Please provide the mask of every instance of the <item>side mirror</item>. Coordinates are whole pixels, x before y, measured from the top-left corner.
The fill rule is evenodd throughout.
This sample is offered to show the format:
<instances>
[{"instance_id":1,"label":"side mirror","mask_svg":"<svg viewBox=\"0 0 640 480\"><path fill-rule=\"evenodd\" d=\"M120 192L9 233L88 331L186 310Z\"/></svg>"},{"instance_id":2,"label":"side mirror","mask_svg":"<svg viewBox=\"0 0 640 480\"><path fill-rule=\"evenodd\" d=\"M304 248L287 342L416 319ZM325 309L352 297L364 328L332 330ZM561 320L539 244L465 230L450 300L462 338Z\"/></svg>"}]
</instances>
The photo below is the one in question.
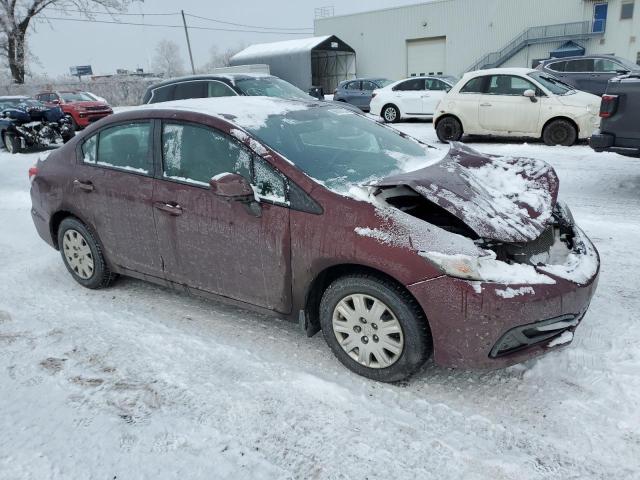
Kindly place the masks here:
<instances>
[{"instance_id":1,"label":"side mirror","mask_svg":"<svg viewBox=\"0 0 640 480\"><path fill-rule=\"evenodd\" d=\"M536 96L536 92L532 89L528 89L523 92L523 96L528 98L533 102L535 103L537 101Z\"/></svg>"},{"instance_id":2,"label":"side mirror","mask_svg":"<svg viewBox=\"0 0 640 480\"><path fill-rule=\"evenodd\" d=\"M211 190L213 194L230 200L243 201L250 201L254 199L254 193L252 188L248 181L241 175L234 173L222 173L212 178L209 183Z\"/></svg>"}]
</instances>

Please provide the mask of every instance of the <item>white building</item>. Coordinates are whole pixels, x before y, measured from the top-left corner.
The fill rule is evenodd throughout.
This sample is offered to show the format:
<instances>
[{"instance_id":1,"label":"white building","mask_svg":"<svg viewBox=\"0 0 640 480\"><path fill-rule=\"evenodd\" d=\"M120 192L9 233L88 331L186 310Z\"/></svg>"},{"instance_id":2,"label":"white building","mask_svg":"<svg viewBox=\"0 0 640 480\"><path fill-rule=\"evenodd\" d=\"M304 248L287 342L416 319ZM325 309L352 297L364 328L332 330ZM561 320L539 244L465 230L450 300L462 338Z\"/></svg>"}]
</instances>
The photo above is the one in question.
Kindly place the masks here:
<instances>
[{"instance_id":1,"label":"white building","mask_svg":"<svg viewBox=\"0 0 640 480\"><path fill-rule=\"evenodd\" d=\"M392 79L424 74L445 74L460 75L468 70L499 66L531 66L536 60L550 58L552 52L570 42L569 47L576 48L583 47L587 54L598 53L614 54L640 63L640 6L635 6L640 0L434 0L414 5L356 14L321 18L315 21L315 35L337 35L357 52L357 76L382 76Z\"/></svg>"}]
</instances>

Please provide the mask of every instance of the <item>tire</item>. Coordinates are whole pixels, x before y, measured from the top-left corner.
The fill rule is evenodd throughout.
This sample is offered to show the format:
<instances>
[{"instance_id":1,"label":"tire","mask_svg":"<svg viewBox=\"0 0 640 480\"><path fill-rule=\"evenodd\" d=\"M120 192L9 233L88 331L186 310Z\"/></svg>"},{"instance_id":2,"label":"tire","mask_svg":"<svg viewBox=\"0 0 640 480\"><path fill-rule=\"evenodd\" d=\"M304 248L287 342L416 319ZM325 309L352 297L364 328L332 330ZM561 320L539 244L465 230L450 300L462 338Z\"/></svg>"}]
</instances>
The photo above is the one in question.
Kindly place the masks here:
<instances>
[{"instance_id":1,"label":"tire","mask_svg":"<svg viewBox=\"0 0 640 480\"><path fill-rule=\"evenodd\" d=\"M98 289L108 287L116 277L111 271L105 260L102 247L97 239L82 222L73 217L67 217L60 223L57 236L58 244L64 264L69 272L76 281L83 286L90 289Z\"/></svg>"},{"instance_id":2,"label":"tire","mask_svg":"<svg viewBox=\"0 0 640 480\"><path fill-rule=\"evenodd\" d=\"M448 116L440 120L436 125L436 133L440 141L444 143L448 143L452 141L460 141L463 135L463 130L462 125L458 119L452 116Z\"/></svg>"},{"instance_id":3,"label":"tire","mask_svg":"<svg viewBox=\"0 0 640 480\"><path fill-rule=\"evenodd\" d=\"M401 119L401 115L399 110L396 106L392 104L387 104L389 105L385 105L381 111L381 116L385 123L398 123Z\"/></svg>"},{"instance_id":4,"label":"tire","mask_svg":"<svg viewBox=\"0 0 640 480\"><path fill-rule=\"evenodd\" d=\"M559 145L566 146L571 146L575 144L577 140L578 134L576 127L569 121L564 119L558 119L552 121L544 128L542 137L545 144L551 146Z\"/></svg>"},{"instance_id":5,"label":"tire","mask_svg":"<svg viewBox=\"0 0 640 480\"><path fill-rule=\"evenodd\" d=\"M22 145L20 140L14 133L8 132L4 132L3 139L4 145L7 151L12 154L20 153L23 149L22 150Z\"/></svg>"},{"instance_id":6,"label":"tire","mask_svg":"<svg viewBox=\"0 0 640 480\"><path fill-rule=\"evenodd\" d=\"M339 278L330 284L323 295L320 304L320 322L325 339L335 355L346 367L358 374L371 379L383 382L393 382L406 379L418 370L432 354L431 337L426 318L417 304L410 294L393 282L370 275L356 274Z\"/></svg>"},{"instance_id":7,"label":"tire","mask_svg":"<svg viewBox=\"0 0 640 480\"><path fill-rule=\"evenodd\" d=\"M68 114L65 116L68 118L73 131L79 131L80 129L80 128L75 120L72 115Z\"/></svg>"}]
</instances>

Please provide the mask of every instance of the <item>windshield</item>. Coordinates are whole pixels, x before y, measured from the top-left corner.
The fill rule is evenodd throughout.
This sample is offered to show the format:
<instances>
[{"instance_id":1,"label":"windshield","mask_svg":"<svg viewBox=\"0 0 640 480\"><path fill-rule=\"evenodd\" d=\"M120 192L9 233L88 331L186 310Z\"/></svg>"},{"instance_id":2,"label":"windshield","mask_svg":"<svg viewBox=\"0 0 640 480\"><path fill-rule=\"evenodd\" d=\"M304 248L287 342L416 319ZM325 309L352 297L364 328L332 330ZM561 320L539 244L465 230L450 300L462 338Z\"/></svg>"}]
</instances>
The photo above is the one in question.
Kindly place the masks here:
<instances>
[{"instance_id":1,"label":"windshield","mask_svg":"<svg viewBox=\"0 0 640 480\"><path fill-rule=\"evenodd\" d=\"M94 100L87 95L81 92L61 92L60 95L64 101L69 102L92 101Z\"/></svg>"},{"instance_id":2,"label":"windshield","mask_svg":"<svg viewBox=\"0 0 640 480\"><path fill-rule=\"evenodd\" d=\"M257 78L248 78L236 80L236 87L244 94L250 96L263 96L301 100L315 100L315 99L290 83L275 77L261 77Z\"/></svg>"},{"instance_id":3,"label":"windshield","mask_svg":"<svg viewBox=\"0 0 640 480\"><path fill-rule=\"evenodd\" d=\"M552 93L558 95L564 95L574 91L574 87L568 85L554 77L549 75L542 72L534 72L527 75L534 79Z\"/></svg>"},{"instance_id":4,"label":"windshield","mask_svg":"<svg viewBox=\"0 0 640 480\"><path fill-rule=\"evenodd\" d=\"M341 192L347 192L352 185L371 183L395 173L414 170L434 163L435 157L427 153L427 147L401 135L390 128L345 109L328 106L316 106L308 109L290 111L282 114L270 115L264 124L248 128L255 136L291 161L311 177L321 182L331 189Z\"/></svg>"}]
</instances>

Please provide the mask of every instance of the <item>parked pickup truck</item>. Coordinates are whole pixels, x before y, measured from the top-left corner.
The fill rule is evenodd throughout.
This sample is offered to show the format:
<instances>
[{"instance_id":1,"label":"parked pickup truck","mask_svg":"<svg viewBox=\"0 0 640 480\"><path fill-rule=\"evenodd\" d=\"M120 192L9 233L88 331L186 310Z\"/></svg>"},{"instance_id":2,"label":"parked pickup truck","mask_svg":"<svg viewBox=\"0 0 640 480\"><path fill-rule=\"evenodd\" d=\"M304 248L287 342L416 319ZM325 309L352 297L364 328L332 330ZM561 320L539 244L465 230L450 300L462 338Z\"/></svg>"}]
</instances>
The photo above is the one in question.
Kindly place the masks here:
<instances>
[{"instance_id":1,"label":"parked pickup truck","mask_svg":"<svg viewBox=\"0 0 640 480\"><path fill-rule=\"evenodd\" d=\"M631 74L614 78L608 82L607 90L601 101L600 117L602 118L600 128L590 137L590 145L596 152L609 151L628 156L640 157L640 74Z\"/></svg>"}]
</instances>

